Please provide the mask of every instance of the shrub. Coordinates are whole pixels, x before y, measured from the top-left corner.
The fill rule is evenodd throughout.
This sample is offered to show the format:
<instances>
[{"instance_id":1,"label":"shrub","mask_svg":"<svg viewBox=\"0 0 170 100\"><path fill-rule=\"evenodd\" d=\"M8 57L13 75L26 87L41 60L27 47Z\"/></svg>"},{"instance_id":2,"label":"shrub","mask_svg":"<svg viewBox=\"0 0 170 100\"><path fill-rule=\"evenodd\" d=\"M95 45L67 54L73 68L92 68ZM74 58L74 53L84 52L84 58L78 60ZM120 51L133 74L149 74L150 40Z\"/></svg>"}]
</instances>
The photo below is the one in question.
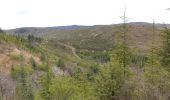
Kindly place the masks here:
<instances>
[{"instance_id":1,"label":"shrub","mask_svg":"<svg viewBox=\"0 0 170 100\"><path fill-rule=\"evenodd\" d=\"M118 64L111 64L113 63L109 64L105 66L100 68L100 73L96 76L95 80L96 86L97 97L98 95L101 99L102 100L116 100L116 99L118 95L117 95L119 91L122 87L125 82L125 80L129 78L130 73L129 72L127 68L126 71L126 75L128 76L124 76L124 67L120 67Z\"/></svg>"},{"instance_id":2,"label":"shrub","mask_svg":"<svg viewBox=\"0 0 170 100\"><path fill-rule=\"evenodd\" d=\"M38 68L37 67L37 65L33 57L31 57L30 60L31 65L33 68L34 69Z\"/></svg>"},{"instance_id":3,"label":"shrub","mask_svg":"<svg viewBox=\"0 0 170 100\"><path fill-rule=\"evenodd\" d=\"M63 60L61 59L59 59L58 62L57 66L61 68L62 70L65 66L65 64Z\"/></svg>"},{"instance_id":4,"label":"shrub","mask_svg":"<svg viewBox=\"0 0 170 100\"><path fill-rule=\"evenodd\" d=\"M46 64L44 63L37 65L37 69L44 71L46 71Z\"/></svg>"},{"instance_id":5,"label":"shrub","mask_svg":"<svg viewBox=\"0 0 170 100\"><path fill-rule=\"evenodd\" d=\"M18 66L16 66L12 65L11 70L11 74L12 78L16 79L17 78L20 71L20 67Z\"/></svg>"},{"instance_id":6,"label":"shrub","mask_svg":"<svg viewBox=\"0 0 170 100\"><path fill-rule=\"evenodd\" d=\"M21 65L14 65L16 66L12 65L11 70L11 74L12 78L17 79L21 70ZM27 74L31 74L33 71L32 67L28 65L25 65L23 66L25 71Z\"/></svg>"},{"instance_id":7,"label":"shrub","mask_svg":"<svg viewBox=\"0 0 170 100\"><path fill-rule=\"evenodd\" d=\"M16 98L15 96L16 100L34 100L34 94L33 93L31 84L29 84L27 71L26 70L23 66L20 66L20 70L18 76L17 82L16 93Z\"/></svg>"},{"instance_id":8,"label":"shrub","mask_svg":"<svg viewBox=\"0 0 170 100\"><path fill-rule=\"evenodd\" d=\"M23 59L23 55L19 54L10 54L10 58L13 60L18 61L22 61Z\"/></svg>"}]
</instances>

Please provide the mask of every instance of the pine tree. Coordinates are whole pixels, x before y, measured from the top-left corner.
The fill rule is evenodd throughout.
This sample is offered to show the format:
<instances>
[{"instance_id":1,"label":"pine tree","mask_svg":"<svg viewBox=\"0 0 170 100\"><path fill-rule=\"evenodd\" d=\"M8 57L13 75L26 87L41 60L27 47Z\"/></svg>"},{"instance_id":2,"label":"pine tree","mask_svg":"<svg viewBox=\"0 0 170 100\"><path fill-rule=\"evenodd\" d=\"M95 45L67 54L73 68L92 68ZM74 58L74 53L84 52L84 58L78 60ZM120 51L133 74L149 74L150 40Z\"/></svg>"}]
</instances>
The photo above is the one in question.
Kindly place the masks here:
<instances>
[{"instance_id":1,"label":"pine tree","mask_svg":"<svg viewBox=\"0 0 170 100\"><path fill-rule=\"evenodd\" d=\"M169 84L166 84L169 82L169 78L168 78L169 76L167 70L165 70L162 66L161 68L161 64L160 60L161 56L165 56L161 54L161 55L158 54L158 50L159 50L157 46L155 38L156 36L156 30L155 23L153 20L152 31L152 35L151 46L150 53L148 57L147 67L146 65L144 73L143 76L144 74L145 87L147 91L146 92L145 98L148 98L150 100L157 100L163 97L166 98L167 98L167 95L164 94L168 93ZM158 95L154 96L156 95L154 94L160 94Z\"/></svg>"},{"instance_id":2,"label":"pine tree","mask_svg":"<svg viewBox=\"0 0 170 100\"><path fill-rule=\"evenodd\" d=\"M158 50L159 50L157 45L156 44L156 40L155 42L156 37L156 33L155 29L156 31L155 22L153 19L152 30L152 35L151 46L149 54L147 63L147 67L151 67L154 71L155 68L153 67L157 67L161 66L160 63L160 58L158 54Z\"/></svg>"},{"instance_id":3,"label":"pine tree","mask_svg":"<svg viewBox=\"0 0 170 100\"><path fill-rule=\"evenodd\" d=\"M96 91L98 98L99 96L101 100L118 100L118 97L120 90L125 82L127 77L129 76L129 73L126 72L126 78L124 75L124 69L123 67L119 67L119 64L114 62L115 63L109 63L109 64L105 66L100 68L100 70L98 74L95 78L96 86Z\"/></svg>"},{"instance_id":4,"label":"pine tree","mask_svg":"<svg viewBox=\"0 0 170 100\"><path fill-rule=\"evenodd\" d=\"M170 69L170 29L168 29L165 25L165 29L164 29L162 38L163 40L163 44L162 49L160 55L161 53L161 65L166 68Z\"/></svg>"},{"instance_id":5,"label":"pine tree","mask_svg":"<svg viewBox=\"0 0 170 100\"><path fill-rule=\"evenodd\" d=\"M34 100L34 97L32 89L31 84L29 84L27 78L27 74L24 68L23 67L22 65L21 68L18 79L16 91L17 92L17 96L16 99L19 100Z\"/></svg>"},{"instance_id":6,"label":"pine tree","mask_svg":"<svg viewBox=\"0 0 170 100\"><path fill-rule=\"evenodd\" d=\"M121 40L117 41L116 42L116 46L114 51L114 55L116 55L112 58L116 58L114 60L118 61L121 68L122 66L124 69L124 76L126 76L126 74L127 66L129 65L130 57L130 53L129 48L127 43L128 41L127 42L128 34L128 28L127 21L126 12L126 8L122 17L121 17L123 21L123 23L120 27L121 31L120 33L122 34L118 35L117 39L118 38Z\"/></svg>"},{"instance_id":7,"label":"pine tree","mask_svg":"<svg viewBox=\"0 0 170 100\"><path fill-rule=\"evenodd\" d=\"M54 96L53 91L50 90L52 89L50 89L53 84L53 80L54 76L49 67L47 63L46 67L46 71L47 71L44 76L43 76L41 81L42 89L40 92L41 99L42 97L43 99L44 100L52 100L53 96Z\"/></svg>"}]
</instances>

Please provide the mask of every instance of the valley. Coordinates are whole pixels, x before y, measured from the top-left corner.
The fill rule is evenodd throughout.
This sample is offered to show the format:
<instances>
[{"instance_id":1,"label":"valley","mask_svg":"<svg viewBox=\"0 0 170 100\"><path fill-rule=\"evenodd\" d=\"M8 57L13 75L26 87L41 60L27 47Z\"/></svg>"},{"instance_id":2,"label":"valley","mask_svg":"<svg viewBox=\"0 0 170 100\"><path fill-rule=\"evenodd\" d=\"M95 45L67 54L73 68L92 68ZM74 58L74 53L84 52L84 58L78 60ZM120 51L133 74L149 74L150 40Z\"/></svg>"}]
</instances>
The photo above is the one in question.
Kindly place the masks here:
<instances>
[{"instance_id":1,"label":"valley","mask_svg":"<svg viewBox=\"0 0 170 100\"><path fill-rule=\"evenodd\" d=\"M0 34L0 100L169 100L170 96L170 71L169 41L170 31L169 29L170 25L139 22L121 24L85 26L80 25L52 27L26 27L7 30L3 30ZM122 26L126 24L126 27Z\"/></svg>"}]
</instances>

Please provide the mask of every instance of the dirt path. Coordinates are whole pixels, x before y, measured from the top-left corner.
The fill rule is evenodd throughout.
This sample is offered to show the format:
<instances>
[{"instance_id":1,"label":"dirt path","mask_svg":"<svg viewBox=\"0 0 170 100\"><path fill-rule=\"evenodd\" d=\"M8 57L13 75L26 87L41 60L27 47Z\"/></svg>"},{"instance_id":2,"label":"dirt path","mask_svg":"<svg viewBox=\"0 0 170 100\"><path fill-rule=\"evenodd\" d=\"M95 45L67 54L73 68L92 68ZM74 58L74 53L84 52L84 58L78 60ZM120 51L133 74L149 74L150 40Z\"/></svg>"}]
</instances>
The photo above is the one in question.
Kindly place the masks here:
<instances>
[{"instance_id":1,"label":"dirt path","mask_svg":"<svg viewBox=\"0 0 170 100\"><path fill-rule=\"evenodd\" d=\"M58 44L63 46L71 50L72 54L79 59L81 59L76 53L76 49L73 47L69 45L59 42L58 43Z\"/></svg>"}]
</instances>

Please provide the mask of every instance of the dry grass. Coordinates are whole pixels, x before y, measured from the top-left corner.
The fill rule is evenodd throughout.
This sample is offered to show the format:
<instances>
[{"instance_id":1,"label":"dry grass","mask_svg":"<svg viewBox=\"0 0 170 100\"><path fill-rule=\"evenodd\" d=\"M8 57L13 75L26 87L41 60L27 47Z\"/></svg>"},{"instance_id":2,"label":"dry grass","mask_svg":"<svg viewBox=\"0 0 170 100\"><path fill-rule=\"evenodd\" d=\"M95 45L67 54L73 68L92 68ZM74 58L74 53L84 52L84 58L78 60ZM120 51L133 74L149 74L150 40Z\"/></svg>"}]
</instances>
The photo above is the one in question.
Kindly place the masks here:
<instances>
[{"instance_id":1,"label":"dry grass","mask_svg":"<svg viewBox=\"0 0 170 100\"><path fill-rule=\"evenodd\" d=\"M9 75L10 73L10 72L12 65L17 65L21 63L20 56L22 55L24 59L22 62L22 63L27 64L29 63L31 57L33 57L33 58L37 64L41 64L40 58L37 56L33 55L27 51L18 49L18 48L13 45L8 43L9 44L5 43L0 43L0 49L1 47L0 52L1 50L0 55L0 73L2 73L6 75Z\"/></svg>"}]
</instances>

